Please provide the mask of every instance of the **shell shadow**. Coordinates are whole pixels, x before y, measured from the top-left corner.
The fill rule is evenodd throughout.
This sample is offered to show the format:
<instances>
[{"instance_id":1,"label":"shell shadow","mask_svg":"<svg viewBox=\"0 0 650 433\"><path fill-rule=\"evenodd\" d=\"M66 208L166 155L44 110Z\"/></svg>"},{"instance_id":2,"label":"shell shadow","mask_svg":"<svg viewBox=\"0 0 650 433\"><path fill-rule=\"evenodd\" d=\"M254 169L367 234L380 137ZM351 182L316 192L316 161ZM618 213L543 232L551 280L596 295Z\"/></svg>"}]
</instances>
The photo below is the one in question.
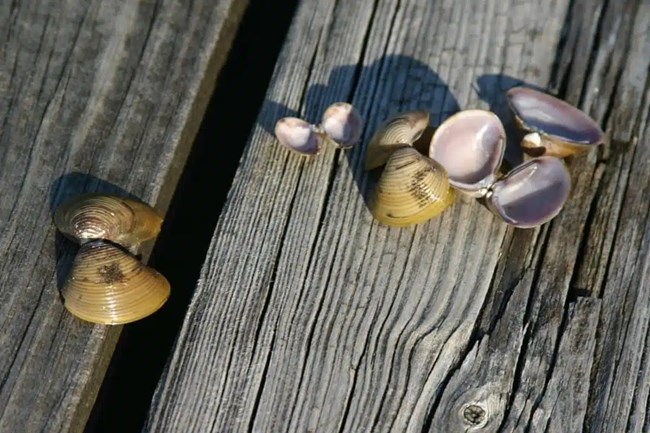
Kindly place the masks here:
<instances>
[{"instance_id":1,"label":"shell shadow","mask_svg":"<svg viewBox=\"0 0 650 433\"><path fill-rule=\"evenodd\" d=\"M409 56L395 55L387 55L378 59L368 66L354 65L346 65L338 67L329 75L327 84L318 84L310 86L306 91L300 112L285 105L266 99L262 111L272 115L260 116L260 124L268 133L273 134L275 120L285 116L298 116L311 123L319 123L321 115L330 104L341 101L351 102L359 110L365 124L361 143L344 152L358 190L367 205L370 194L378 179L381 169L366 172L362 166L367 143L380 123L398 113L413 110L424 110L430 113L430 126L437 127L440 123L460 109L456 99L445 82L428 65Z\"/></svg>"},{"instance_id":2,"label":"shell shadow","mask_svg":"<svg viewBox=\"0 0 650 433\"><path fill-rule=\"evenodd\" d=\"M507 138L506 149L502 166L502 171L506 173L516 166L523 162L523 152L519 144L524 134L516 126L508 105L506 94L508 90L514 87L526 87L546 92L546 89L540 87L510 76L502 74L484 74L477 78L474 88L479 98L487 102L490 108L501 120L504 126Z\"/></svg>"},{"instance_id":3,"label":"shell shadow","mask_svg":"<svg viewBox=\"0 0 650 433\"><path fill-rule=\"evenodd\" d=\"M101 193L118 195L124 197L136 199L137 198L118 186L89 174L77 172L72 172L59 177L51 183L49 194L49 207L52 219L58 206L74 196L85 193L97 192ZM65 237L57 230L55 237L56 269L57 288L61 297L61 290L70 271L75 256L79 248L75 243Z\"/></svg>"}]
</instances>

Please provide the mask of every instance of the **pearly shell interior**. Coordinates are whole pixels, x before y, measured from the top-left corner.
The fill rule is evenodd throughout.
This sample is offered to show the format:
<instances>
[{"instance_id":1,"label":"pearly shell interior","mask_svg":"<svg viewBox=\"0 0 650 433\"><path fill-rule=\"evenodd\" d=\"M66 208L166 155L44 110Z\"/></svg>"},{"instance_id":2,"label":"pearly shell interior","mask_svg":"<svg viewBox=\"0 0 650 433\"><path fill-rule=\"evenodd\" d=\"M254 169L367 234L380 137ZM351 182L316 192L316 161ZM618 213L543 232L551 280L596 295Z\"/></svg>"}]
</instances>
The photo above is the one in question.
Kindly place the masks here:
<instances>
[{"instance_id":1,"label":"pearly shell interior","mask_svg":"<svg viewBox=\"0 0 650 433\"><path fill-rule=\"evenodd\" d=\"M584 112L566 102L545 93L533 89L521 87L514 87L507 92L508 102L517 122L522 129L540 136L527 136L522 144L525 151L532 156L548 155L562 157L578 152L589 150L590 148L603 142L604 134L599 125Z\"/></svg>"},{"instance_id":2,"label":"pearly shell interior","mask_svg":"<svg viewBox=\"0 0 650 433\"><path fill-rule=\"evenodd\" d=\"M557 215L561 210L569 195L571 184L570 175L563 162L555 157L544 156L532 159L515 168L504 178L493 185L487 199L487 203L490 209L509 224L522 228L530 228L543 224Z\"/></svg>"},{"instance_id":3,"label":"pearly shell interior","mask_svg":"<svg viewBox=\"0 0 650 433\"><path fill-rule=\"evenodd\" d=\"M276 137L280 143L291 150L303 155L313 156L319 153L322 142L322 138L314 126L301 119L293 117L285 117L277 121L274 131Z\"/></svg>"},{"instance_id":4,"label":"pearly shell interior","mask_svg":"<svg viewBox=\"0 0 650 433\"><path fill-rule=\"evenodd\" d=\"M334 144L341 148L348 148L354 145L360 140L363 129L363 121L359 113L350 103L338 102L329 106L324 113L320 127Z\"/></svg>"},{"instance_id":5,"label":"pearly shell interior","mask_svg":"<svg viewBox=\"0 0 650 433\"><path fill-rule=\"evenodd\" d=\"M448 171L450 185L473 196L484 196L487 192L487 188L494 183L505 149L505 130L500 120L494 113L483 110L464 110L452 116L442 123L433 135L429 149L429 157L438 162Z\"/></svg>"}]
</instances>

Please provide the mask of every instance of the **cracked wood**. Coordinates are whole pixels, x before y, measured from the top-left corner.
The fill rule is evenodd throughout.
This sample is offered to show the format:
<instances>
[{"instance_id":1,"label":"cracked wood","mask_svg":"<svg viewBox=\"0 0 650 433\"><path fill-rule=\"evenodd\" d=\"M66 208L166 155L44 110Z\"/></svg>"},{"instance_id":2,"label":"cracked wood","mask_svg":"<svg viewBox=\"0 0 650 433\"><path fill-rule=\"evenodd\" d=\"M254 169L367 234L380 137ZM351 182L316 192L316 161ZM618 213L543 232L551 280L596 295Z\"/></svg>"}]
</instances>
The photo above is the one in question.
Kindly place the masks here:
<instances>
[{"instance_id":1,"label":"cracked wood","mask_svg":"<svg viewBox=\"0 0 650 433\"><path fill-rule=\"evenodd\" d=\"M155 395L145 431L278 432L637 432L645 430L650 366L647 357L650 256L650 182L648 134L649 93L650 5L642 0L471 1L367 0L353 2L303 1L294 19L265 102L242 159L172 357ZM280 147L271 135L274 122L283 115L299 115L314 123L333 101L351 100L368 121L363 143L382 120L400 110L427 109L435 125L459 108L491 108L513 133L503 92L521 82L549 89L586 110L609 131L612 141L601 149L569 161L573 184L570 202L554 221L533 231L508 228L475 201L462 197L440 217L414 228L390 229L374 223L364 203L377 177L362 171L363 145L347 153L328 148L316 159L303 159ZM508 163L517 162L518 150L509 143Z\"/></svg>"},{"instance_id":2,"label":"cracked wood","mask_svg":"<svg viewBox=\"0 0 650 433\"><path fill-rule=\"evenodd\" d=\"M0 183L2 190L0 214L0 432L82 431L121 327L94 326L71 317L62 306L58 290L77 248L55 233L50 213L62 200L80 192L95 191L136 195L163 212L167 207L214 82L233 37L234 26L243 12L244 2L228 0L210 1L77 1L56 2L33 0L1 2L0 13Z\"/></svg>"}]
</instances>

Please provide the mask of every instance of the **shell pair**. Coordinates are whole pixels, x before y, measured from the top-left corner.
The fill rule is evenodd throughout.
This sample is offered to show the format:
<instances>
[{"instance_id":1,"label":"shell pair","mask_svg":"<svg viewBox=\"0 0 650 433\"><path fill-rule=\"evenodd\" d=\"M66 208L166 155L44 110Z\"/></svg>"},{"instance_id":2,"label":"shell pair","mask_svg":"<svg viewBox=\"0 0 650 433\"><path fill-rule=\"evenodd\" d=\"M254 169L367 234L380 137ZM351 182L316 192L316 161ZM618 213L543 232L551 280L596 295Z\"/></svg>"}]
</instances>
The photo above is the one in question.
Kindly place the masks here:
<instances>
[{"instance_id":1,"label":"shell pair","mask_svg":"<svg viewBox=\"0 0 650 433\"><path fill-rule=\"evenodd\" d=\"M142 264L135 255L141 243L156 237L161 229L162 217L148 205L134 200L110 195L86 194L74 198L60 206L55 212L54 221L59 231L70 239L81 245L61 292L67 310L76 317L94 323L115 325L132 322L143 318L157 311L166 301L170 294L170 285L166 278L153 269Z\"/></svg>"},{"instance_id":2,"label":"shell pair","mask_svg":"<svg viewBox=\"0 0 650 433\"><path fill-rule=\"evenodd\" d=\"M598 125L580 110L546 94L525 88L515 88L508 92L509 101L519 124L531 134L535 134L541 144L529 152L538 156L525 162L503 177L499 173L505 149L506 134L502 123L494 113L482 110L461 111L443 122L433 135L429 144L428 159L412 147L428 127L428 114L424 112L404 113L384 123L370 141L366 157L366 170L386 165L369 206L376 219L387 225L400 226L418 223L442 212L454 199L449 186L471 196L485 198L488 208L507 223L522 228L531 228L547 222L560 212L570 192L570 176L563 162L553 156L563 156L587 150L602 141L603 134ZM524 149L533 148L524 140ZM396 199L396 191L400 192L400 200ZM428 166L427 176L422 176Z\"/></svg>"},{"instance_id":3,"label":"shell pair","mask_svg":"<svg viewBox=\"0 0 650 433\"><path fill-rule=\"evenodd\" d=\"M274 131L276 137L280 143L293 151L302 155L313 156L319 153L324 143L328 142L339 148L346 149L351 147L359 141L363 128L363 121L357 110L350 103L338 102L329 106L325 111L320 125L313 125L299 118L293 117L286 117L277 121Z\"/></svg>"}]
</instances>

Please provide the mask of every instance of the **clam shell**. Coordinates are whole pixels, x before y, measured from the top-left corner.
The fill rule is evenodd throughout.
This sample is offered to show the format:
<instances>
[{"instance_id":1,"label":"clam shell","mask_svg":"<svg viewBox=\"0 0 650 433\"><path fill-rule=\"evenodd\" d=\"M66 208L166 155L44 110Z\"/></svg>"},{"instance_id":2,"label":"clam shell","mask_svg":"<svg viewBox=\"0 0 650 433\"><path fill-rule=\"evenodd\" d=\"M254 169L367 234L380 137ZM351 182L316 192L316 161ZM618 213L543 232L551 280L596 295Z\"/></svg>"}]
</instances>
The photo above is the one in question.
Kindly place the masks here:
<instances>
[{"instance_id":1,"label":"clam shell","mask_svg":"<svg viewBox=\"0 0 650 433\"><path fill-rule=\"evenodd\" d=\"M503 125L497 116L493 112L482 110L464 110L450 117L440 125L433 135L429 149L429 156L441 164L447 170L450 184L455 188L472 196L479 197L486 194L490 185L494 183L497 177L497 172L502 161L505 149L506 135Z\"/></svg>"},{"instance_id":2,"label":"clam shell","mask_svg":"<svg viewBox=\"0 0 650 433\"><path fill-rule=\"evenodd\" d=\"M281 144L293 151L303 155L312 156L318 154L323 142L323 137L316 127L299 118L291 117L287 117L277 120L274 131L276 137Z\"/></svg>"},{"instance_id":3,"label":"clam shell","mask_svg":"<svg viewBox=\"0 0 650 433\"><path fill-rule=\"evenodd\" d=\"M341 148L350 148L360 140L363 129L363 121L359 113L350 103L339 102L331 105L327 108L323 115L322 122L320 126L333 144Z\"/></svg>"},{"instance_id":4,"label":"clam shell","mask_svg":"<svg viewBox=\"0 0 650 433\"><path fill-rule=\"evenodd\" d=\"M523 150L531 156L539 156L544 155L562 157L589 150L604 141L604 133L598 124L584 112L566 102L545 93L528 88L520 87L514 87L507 92L508 101L512 112L519 127L538 136L527 136L522 143Z\"/></svg>"},{"instance_id":5,"label":"clam shell","mask_svg":"<svg viewBox=\"0 0 650 433\"><path fill-rule=\"evenodd\" d=\"M65 236L81 244L91 239L103 239L111 241L130 249L135 249L140 243L156 237L160 231L163 219L155 210L146 204L135 200L111 195L97 194L84 194L75 197L58 207L54 216L55 225Z\"/></svg>"},{"instance_id":6,"label":"clam shell","mask_svg":"<svg viewBox=\"0 0 650 433\"><path fill-rule=\"evenodd\" d=\"M388 120L381 125L370 140L367 148L365 160L365 169L370 170L384 165L395 151L400 148L411 146L422 134L428 125L429 121L429 113L424 111L414 111L400 114Z\"/></svg>"},{"instance_id":7,"label":"clam shell","mask_svg":"<svg viewBox=\"0 0 650 433\"><path fill-rule=\"evenodd\" d=\"M571 184L569 172L562 161L554 157L545 156L531 159L512 170L507 176L493 185L487 199L488 207L507 223L522 228L531 228L545 223L555 217L561 210L569 195Z\"/></svg>"},{"instance_id":8,"label":"clam shell","mask_svg":"<svg viewBox=\"0 0 650 433\"><path fill-rule=\"evenodd\" d=\"M86 321L102 324L122 324L135 321L154 313L166 302L170 293L170 286L167 280L159 273L143 264L133 256L113 244L100 240L95 240L82 245L73 263L72 269L62 289L65 307L75 316Z\"/></svg>"},{"instance_id":9,"label":"clam shell","mask_svg":"<svg viewBox=\"0 0 650 433\"><path fill-rule=\"evenodd\" d=\"M441 165L422 155L416 150L410 147L397 149L390 157L378 182L369 206L371 213L380 223L391 226L402 227L425 221L439 214L452 204L454 197L454 190L450 187L447 177L447 173Z\"/></svg>"}]
</instances>

